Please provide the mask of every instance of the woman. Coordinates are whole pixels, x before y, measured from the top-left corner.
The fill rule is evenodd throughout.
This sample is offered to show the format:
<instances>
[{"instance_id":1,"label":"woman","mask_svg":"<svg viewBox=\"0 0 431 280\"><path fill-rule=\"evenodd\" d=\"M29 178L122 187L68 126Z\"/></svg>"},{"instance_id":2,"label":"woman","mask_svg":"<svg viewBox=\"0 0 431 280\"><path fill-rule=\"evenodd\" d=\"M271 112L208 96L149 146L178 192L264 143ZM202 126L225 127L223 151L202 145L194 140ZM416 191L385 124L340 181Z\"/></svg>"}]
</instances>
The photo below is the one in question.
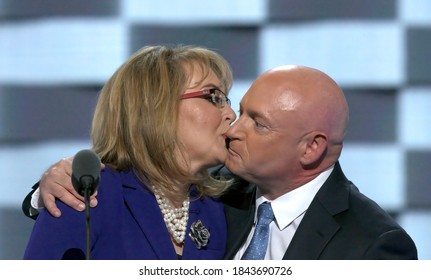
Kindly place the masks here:
<instances>
[{"instance_id":1,"label":"woman","mask_svg":"<svg viewBox=\"0 0 431 280\"><path fill-rule=\"evenodd\" d=\"M224 163L227 154L225 133L236 117L226 95L232 84L232 74L228 63L217 53L203 48L187 46L171 48L160 46L151 46L143 48L130 57L111 77L101 91L94 115L92 126L92 136L93 150L98 154L105 166L100 176L100 186L98 190L98 207L91 209L91 259L219 259L223 257L226 239L226 224L222 205L216 198L229 186L229 181L218 181L208 175L208 168ZM60 218L53 217L44 209L37 218L24 255L24 259L51 259L82 258L85 246L85 214L74 210L59 201L58 206L62 213Z\"/></svg>"}]
</instances>

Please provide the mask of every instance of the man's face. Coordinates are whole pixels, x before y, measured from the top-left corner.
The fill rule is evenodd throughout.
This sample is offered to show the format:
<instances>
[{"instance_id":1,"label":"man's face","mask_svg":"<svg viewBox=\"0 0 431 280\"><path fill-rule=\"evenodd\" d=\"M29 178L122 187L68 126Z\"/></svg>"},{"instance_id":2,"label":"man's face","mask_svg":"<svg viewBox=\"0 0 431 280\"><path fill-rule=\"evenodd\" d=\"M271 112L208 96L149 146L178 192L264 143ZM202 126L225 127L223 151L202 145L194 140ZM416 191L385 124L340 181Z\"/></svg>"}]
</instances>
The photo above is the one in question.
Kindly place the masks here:
<instances>
[{"instance_id":1,"label":"man's face","mask_svg":"<svg viewBox=\"0 0 431 280\"><path fill-rule=\"evenodd\" d=\"M299 114L297 108L301 101L292 91L282 90L278 78L266 75L257 79L244 96L240 105L240 114L239 118L228 131L226 135L230 138L228 159L225 164L230 171L255 184L266 184L277 181L282 181L288 172L293 172L299 163L299 146L303 133Z\"/></svg>"}]
</instances>

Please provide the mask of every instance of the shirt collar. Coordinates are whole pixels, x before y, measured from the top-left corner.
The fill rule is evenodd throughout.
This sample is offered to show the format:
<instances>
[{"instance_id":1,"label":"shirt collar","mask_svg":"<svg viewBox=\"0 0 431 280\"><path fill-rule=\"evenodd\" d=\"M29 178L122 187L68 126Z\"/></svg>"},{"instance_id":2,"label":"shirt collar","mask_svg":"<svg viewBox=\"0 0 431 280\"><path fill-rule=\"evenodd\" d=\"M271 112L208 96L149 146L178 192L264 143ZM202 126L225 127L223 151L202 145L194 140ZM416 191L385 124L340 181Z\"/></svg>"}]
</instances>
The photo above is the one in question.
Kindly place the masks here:
<instances>
[{"instance_id":1,"label":"shirt collar","mask_svg":"<svg viewBox=\"0 0 431 280\"><path fill-rule=\"evenodd\" d=\"M260 204L266 201L270 202L273 210L277 226L282 230L294 221L295 219L306 211L320 188L328 178L334 167L335 166L331 166L309 182L283 195L272 201L270 201L260 194L258 187L257 189L256 210Z\"/></svg>"}]
</instances>

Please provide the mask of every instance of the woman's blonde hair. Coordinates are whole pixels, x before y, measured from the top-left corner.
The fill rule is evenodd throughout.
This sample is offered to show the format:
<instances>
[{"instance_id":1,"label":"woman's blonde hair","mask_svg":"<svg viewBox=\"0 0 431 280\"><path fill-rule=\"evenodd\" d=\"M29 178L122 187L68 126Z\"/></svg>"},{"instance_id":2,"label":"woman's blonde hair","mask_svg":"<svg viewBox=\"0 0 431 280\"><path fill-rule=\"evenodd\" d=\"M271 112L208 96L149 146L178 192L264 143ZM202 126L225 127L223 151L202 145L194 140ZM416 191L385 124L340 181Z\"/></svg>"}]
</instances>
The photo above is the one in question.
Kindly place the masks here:
<instances>
[{"instance_id":1,"label":"woman's blonde hair","mask_svg":"<svg viewBox=\"0 0 431 280\"><path fill-rule=\"evenodd\" d=\"M232 74L230 66L224 58L212 50L193 46L179 46L171 48L164 46L149 46L141 49L132 55L114 74L102 88L95 111L92 126L92 135L93 149L100 157L102 162L115 169L123 171L130 170L134 171L141 180L147 181L161 189L164 194L173 201L179 202L185 200L185 193L180 191L179 186L187 184L196 184L199 195L218 196L228 187L228 181L216 180L208 175L207 170L205 174L193 175L182 164L185 160L176 158L178 146L177 139L177 120L180 101L179 97L185 90L190 78L190 67L201 67L204 77L213 71L221 83L222 89L227 95L232 85Z\"/></svg>"}]
</instances>

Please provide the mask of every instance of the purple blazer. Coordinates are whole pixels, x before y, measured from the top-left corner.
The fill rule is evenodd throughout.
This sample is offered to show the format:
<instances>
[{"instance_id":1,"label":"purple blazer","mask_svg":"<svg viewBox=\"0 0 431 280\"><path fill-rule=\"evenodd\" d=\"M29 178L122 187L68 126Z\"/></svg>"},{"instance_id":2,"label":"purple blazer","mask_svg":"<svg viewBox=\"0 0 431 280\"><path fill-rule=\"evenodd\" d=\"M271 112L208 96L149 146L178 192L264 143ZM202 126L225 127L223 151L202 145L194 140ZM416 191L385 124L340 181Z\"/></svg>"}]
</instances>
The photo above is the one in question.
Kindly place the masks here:
<instances>
[{"instance_id":1,"label":"purple blazer","mask_svg":"<svg viewBox=\"0 0 431 280\"><path fill-rule=\"evenodd\" d=\"M178 259L154 195L132 172L120 172L105 168L101 173L98 194L98 206L90 209L91 238L91 259L100 259L104 260L115 259L157 259L174 260ZM86 214L72 209L58 200L57 204L63 215L59 218L53 217L45 210L40 213L35 223L23 259L85 259L86 245ZM190 201L189 217L182 259L222 259L225 252L227 233L223 204L214 198L202 198ZM209 243L199 250L189 236L190 226L196 220L200 220L210 233Z\"/></svg>"}]
</instances>

